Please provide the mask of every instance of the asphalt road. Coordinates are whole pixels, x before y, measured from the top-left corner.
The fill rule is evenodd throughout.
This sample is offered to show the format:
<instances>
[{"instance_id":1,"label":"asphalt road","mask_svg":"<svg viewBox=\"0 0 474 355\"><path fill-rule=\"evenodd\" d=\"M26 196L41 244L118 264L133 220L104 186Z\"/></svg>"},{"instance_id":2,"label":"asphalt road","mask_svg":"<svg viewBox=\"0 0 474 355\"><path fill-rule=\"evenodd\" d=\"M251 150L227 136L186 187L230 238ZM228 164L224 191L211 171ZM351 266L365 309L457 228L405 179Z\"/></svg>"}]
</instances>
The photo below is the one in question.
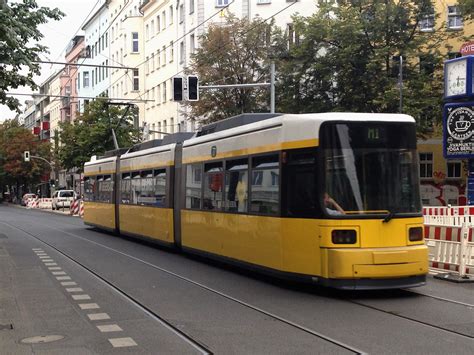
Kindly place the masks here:
<instances>
[{"instance_id":1,"label":"asphalt road","mask_svg":"<svg viewBox=\"0 0 474 355\"><path fill-rule=\"evenodd\" d=\"M427 286L408 291L360 292L342 292L293 284L256 275L209 261L184 255L144 243L87 228L78 218L0 205L0 342L2 349L12 353L99 353L251 353L255 354L298 353L396 353L469 354L474 348L474 284L456 284L430 279ZM55 341L30 344L23 344L20 340L39 335L59 335L64 337ZM97 304L97 310L83 310L84 305ZM76 285L62 285L71 281Z\"/></svg>"}]
</instances>

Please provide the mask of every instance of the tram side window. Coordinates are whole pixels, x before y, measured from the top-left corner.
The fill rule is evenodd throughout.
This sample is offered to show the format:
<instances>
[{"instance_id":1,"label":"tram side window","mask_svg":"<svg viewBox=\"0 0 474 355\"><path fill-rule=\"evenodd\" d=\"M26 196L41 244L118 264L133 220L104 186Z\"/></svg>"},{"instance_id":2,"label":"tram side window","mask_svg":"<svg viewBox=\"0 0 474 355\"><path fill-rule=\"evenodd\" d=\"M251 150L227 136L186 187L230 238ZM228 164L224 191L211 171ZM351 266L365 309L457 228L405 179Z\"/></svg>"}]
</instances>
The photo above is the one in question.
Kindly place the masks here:
<instances>
[{"instance_id":1,"label":"tram side window","mask_svg":"<svg viewBox=\"0 0 474 355\"><path fill-rule=\"evenodd\" d=\"M319 202L317 196L317 182L316 159L316 153L313 151L299 151L297 152L288 152L288 162L284 167L286 174L285 192L286 200L286 206L283 208L288 216L305 218L317 216L319 208Z\"/></svg>"},{"instance_id":2,"label":"tram side window","mask_svg":"<svg viewBox=\"0 0 474 355\"><path fill-rule=\"evenodd\" d=\"M124 204L130 204L131 202L131 174L129 173L122 173L122 178L120 186L121 194L121 203Z\"/></svg>"},{"instance_id":3,"label":"tram side window","mask_svg":"<svg viewBox=\"0 0 474 355\"><path fill-rule=\"evenodd\" d=\"M252 158L251 184L250 203L250 212L253 213L269 215L277 215L279 210L279 157L277 153L272 155L262 156Z\"/></svg>"},{"instance_id":4,"label":"tram side window","mask_svg":"<svg viewBox=\"0 0 474 355\"><path fill-rule=\"evenodd\" d=\"M203 206L203 210L221 210L223 206L222 196L223 180L224 180L223 163L221 162L216 162L214 163L209 163L204 165L204 183Z\"/></svg>"},{"instance_id":5,"label":"tram side window","mask_svg":"<svg viewBox=\"0 0 474 355\"><path fill-rule=\"evenodd\" d=\"M89 202L93 202L94 201L95 181L95 177L85 177L84 180L84 200Z\"/></svg>"},{"instance_id":6,"label":"tram side window","mask_svg":"<svg viewBox=\"0 0 474 355\"><path fill-rule=\"evenodd\" d=\"M166 170L164 169L156 169L158 170L154 170L154 197L155 205L159 207L166 207Z\"/></svg>"},{"instance_id":7,"label":"tram side window","mask_svg":"<svg viewBox=\"0 0 474 355\"><path fill-rule=\"evenodd\" d=\"M202 178L202 168L201 164L193 164L191 165L187 165L186 170L186 193L185 191L186 200L185 207L191 209L201 209Z\"/></svg>"},{"instance_id":8,"label":"tram side window","mask_svg":"<svg viewBox=\"0 0 474 355\"><path fill-rule=\"evenodd\" d=\"M113 199L113 181L111 175L104 175L98 184L98 201L108 203L112 203Z\"/></svg>"},{"instance_id":9,"label":"tram side window","mask_svg":"<svg viewBox=\"0 0 474 355\"><path fill-rule=\"evenodd\" d=\"M153 170L148 170L146 171L142 171L140 175L141 181L140 187L138 195L138 204L143 205L155 205L154 189L154 185Z\"/></svg>"},{"instance_id":10,"label":"tram side window","mask_svg":"<svg viewBox=\"0 0 474 355\"><path fill-rule=\"evenodd\" d=\"M140 194L141 186L141 179L140 172L132 172L131 175L131 204L138 204Z\"/></svg>"},{"instance_id":11,"label":"tram side window","mask_svg":"<svg viewBox=\"0 0 474 355\"><path fill-rule=\"evenodd\" d=\"M225 183L225 210L231 212L240 212L244 213L247 212L248 190L248 159L239 159L237 160L231 160L226 162Z\"/></svg>"},{"instance_id":12,"label":"tram side window","mask_svg":"<svg viewBox=\"0 0 474 355\"><path fill-rule=\"evenodd\" d=\"M101 195L101 191L103 180L104 180L102 175L98 175L100 176L97 176L95 193L94 196L94 200L98 202L101 202L101 198L100 200Z\"/></svg>"}]
</instances>

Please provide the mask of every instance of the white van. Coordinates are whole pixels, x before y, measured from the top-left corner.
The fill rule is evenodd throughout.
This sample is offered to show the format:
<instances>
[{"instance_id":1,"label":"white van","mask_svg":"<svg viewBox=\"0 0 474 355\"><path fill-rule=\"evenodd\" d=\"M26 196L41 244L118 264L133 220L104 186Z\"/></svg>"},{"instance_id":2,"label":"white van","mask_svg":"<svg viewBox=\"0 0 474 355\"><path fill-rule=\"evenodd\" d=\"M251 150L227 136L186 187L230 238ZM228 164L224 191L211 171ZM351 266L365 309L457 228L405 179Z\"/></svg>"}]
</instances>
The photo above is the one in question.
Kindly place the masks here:
<instances>
[{"instance_id":1,"label":"white van","mask_svg":"<svg viewBox=\"0 0 474 355\"><path fill-rule=\"evenodd\" d=\"M52 201L52 209L55 210L59 210L60 207L65 208L65 207L69 208L76 197L75 191L71 190L58 190L53 194Z\"/></svg>"}]
</instances>

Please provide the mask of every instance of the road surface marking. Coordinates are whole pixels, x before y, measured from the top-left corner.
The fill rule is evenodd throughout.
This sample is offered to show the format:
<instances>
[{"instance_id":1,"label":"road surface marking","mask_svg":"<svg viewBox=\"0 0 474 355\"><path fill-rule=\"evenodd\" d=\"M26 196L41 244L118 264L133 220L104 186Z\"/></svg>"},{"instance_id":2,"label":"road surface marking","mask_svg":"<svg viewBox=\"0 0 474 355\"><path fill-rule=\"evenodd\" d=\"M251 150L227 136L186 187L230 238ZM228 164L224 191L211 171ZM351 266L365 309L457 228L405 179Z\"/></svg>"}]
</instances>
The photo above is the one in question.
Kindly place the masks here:
<instances>
[{"instance_id":1,"label":"road surface marking","mask_svg":"<svg viewBox=\"0 0 474 355\"><path fill-rule=\"evenodd\" d=\"M66 286L76 286L77 284L76 282L70 281L64 281L66 282L61 282L61 285Z\"/></svg>"},{"instance_id":2,"label":"road surface marking","mask_svg":"<svg viewBox=\"0 0 474 355\"><path fill-rule=\"evenodd\" d=\"M60 267L54 266L56 267L48 267L49 270L62 270L62 268Z\"/></svg>"},{"instance_id":3,"label":"road surface marking","mask_svg":"<svg viewBox=\"0 0 474 355\"><path fill-rule=\"evenodd\" d=\"M78 287L74 288L66 288L66 291L69 292L83 292L83 289Z\"/></svg>"},{"instance_id":4,"label":"road surface marking","mask_svg":"<svg viewBox=\"0 0 474 355\"><path fill-rule=\"evenodd\" d=\"M93 309L98 309L100 308L97 303L89 303L85 304L79 304L79 306L82 310Z\"/></svg>"},{"instance_id":5,"label":"road surface marking","mask_svg":"<svg viewBox=\"0 0 474 355\"><path fill-rule=\"evenodd\" d=\"M55 275L66 275L66 272L62 271L53 271L52 274Z\"/></svg>"},{"instance_id":6,"label":"road surface marking","mask_svg":"<svg viewBox=\"0 0 474 355\"><path fill-rule=\"evenodd\" d=\"M39 256L40 259L47 259L51 257L47 255L42 255L44 256Z\"/></svg>"},{"instance_id":7,"label":"road surface marking","mask_svg":"<svg viewBox=\"0 0 474 355\"><path fill-rule=\"evenodd\" d=\"M67 276L57 276L56 279L60 281L63 280L71 280L71 277Z\"/></svg>"},{"instance_id":8,"label":"road surface marking","mask_svg":"<svg viewBox=\"0 0 474 355\"><path fill-rule=\"evenodd\" d=\"M75 300L89 300L92 298L89 295L85 294L81 295L72 295L72 298Z\"/></svg>"},{"instance_id":9,"label":"road surface marking","mask_svg":"<svg viewBox=\"0 0 474 355\"><path fill-rule=\"evenodd\" d=\"M42 251L42 248L32 248L33 251Z\"/></svg>"},{"instance_id":10,"label":"road surface marking","mask_svg":"<svg viewBox=\"0 0 474 355\"><path fill-rule=\"evenodd\" d=\"M53 263L55 262L51 263L45 263L45 266L57 266L57 263Z\"/></svg>"},{"instance_id":11,"label":"road surface marking","mask_svg":"<svg viewBox=\"0 0 474 355\"><path fill-rule=\"evenodd\" d=\"M54 260L52 259L44 259L40 260L43 261L45 263L54 262Z\"/></svg>"},{"instance_id":12,"label":"road surface marking","mask_svg":"<svg viewBox=\"0 0 474 355\"><path fill-rule=\"evenodd\" d=\"M137 346L137 344L132 338L128 337L126 338L120 338L108 339L110 343L111 343L113 347L124 347Z\"/></svg>"},{"instance_id":13,"label":"road surface marking","mask_svg":"<svg viewBox=\"0 0 474 355\"><path fill-rule=\"evenodd\" d=\"M112 324L108 325L98 325L97 328L102 332L114 332L123 331L121 327L116 324Z\"/></svg>"},{"instance_id":14,"label":"road surface marking","mask_svg":"<svg viewBox=\"0 0 474 355\"><path fill-rule=\"evenodd\" d=\"M103 320L110 319L110 316L106 313L95 313L94 314L90 314L86 315L88 316L90 320Z\"/></svg>"}]
</instances>

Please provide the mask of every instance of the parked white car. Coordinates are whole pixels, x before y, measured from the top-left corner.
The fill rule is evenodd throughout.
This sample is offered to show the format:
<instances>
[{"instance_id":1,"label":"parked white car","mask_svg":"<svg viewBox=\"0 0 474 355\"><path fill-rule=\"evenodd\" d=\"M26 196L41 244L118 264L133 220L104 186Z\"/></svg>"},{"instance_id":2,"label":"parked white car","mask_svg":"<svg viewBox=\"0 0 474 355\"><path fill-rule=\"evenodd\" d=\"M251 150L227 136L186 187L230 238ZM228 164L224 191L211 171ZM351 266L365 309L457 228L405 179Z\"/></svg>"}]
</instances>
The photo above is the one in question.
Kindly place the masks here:
<instances>
[{"instance_id":1,"label":"parked white car","mask_svg":"<svg viewBox=\"0 0 474 355\"><path fill-rule=\"evenodd\" d=\"M52 209L54 210L58 210L61 208L69 208L76 197L75 191L71 190L58 190L53 194L52 201Z\"/></svg>"}]
</instances>

